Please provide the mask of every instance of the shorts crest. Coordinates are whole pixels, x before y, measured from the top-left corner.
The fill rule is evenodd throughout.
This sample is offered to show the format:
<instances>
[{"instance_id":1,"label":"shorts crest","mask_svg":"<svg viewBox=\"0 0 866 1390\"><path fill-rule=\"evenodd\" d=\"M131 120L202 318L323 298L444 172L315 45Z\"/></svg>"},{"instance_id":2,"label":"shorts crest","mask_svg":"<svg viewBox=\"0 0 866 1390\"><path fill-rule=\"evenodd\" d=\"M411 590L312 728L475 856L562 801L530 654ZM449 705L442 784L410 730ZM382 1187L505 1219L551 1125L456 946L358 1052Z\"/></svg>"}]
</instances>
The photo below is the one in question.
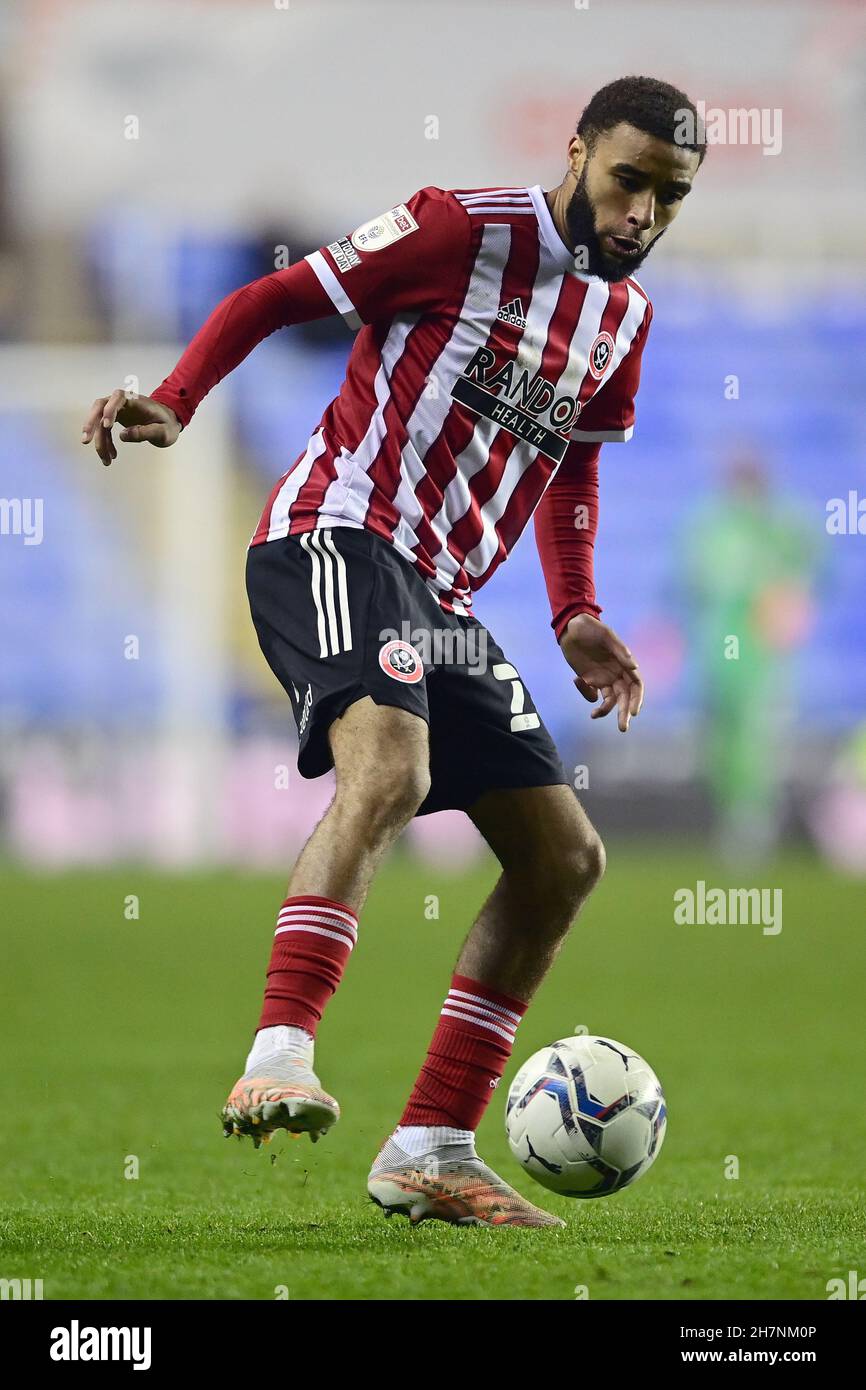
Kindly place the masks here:
<instances>
[{"instance_id":1,"label":"shorts crest","mask_svg":"<svg viewBox=\"0 0 866 1390\"><path fill-rule=\"evenodd\" d=\"M385 674L398 681L413 684L421 680L424 675L423 662L416 648L407 642L399 639L389 641L379 651L379 664Z\"/></svg>"}]
</instances>

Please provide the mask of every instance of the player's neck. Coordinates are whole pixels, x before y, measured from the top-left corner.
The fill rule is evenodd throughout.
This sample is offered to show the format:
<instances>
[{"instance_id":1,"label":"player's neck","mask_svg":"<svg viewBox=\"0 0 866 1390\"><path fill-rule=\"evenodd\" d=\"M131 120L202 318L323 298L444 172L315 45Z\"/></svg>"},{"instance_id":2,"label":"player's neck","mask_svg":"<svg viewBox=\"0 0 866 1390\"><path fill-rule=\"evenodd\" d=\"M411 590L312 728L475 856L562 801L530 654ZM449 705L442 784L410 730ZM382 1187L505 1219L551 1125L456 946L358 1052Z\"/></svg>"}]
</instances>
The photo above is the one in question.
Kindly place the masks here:
<instances>
[{"instance_id":1,"label":"player's neck","mask_svg":"<svg viewBox=\"0 0 866 1390\"><path fill-rule=\"evenodd\" d=\"M567 176L562 183L544 194L557 232L566 247L570 251L574 251L568 235L567 211L573 192L574 179Z\"/></svg>"}]
</instances>

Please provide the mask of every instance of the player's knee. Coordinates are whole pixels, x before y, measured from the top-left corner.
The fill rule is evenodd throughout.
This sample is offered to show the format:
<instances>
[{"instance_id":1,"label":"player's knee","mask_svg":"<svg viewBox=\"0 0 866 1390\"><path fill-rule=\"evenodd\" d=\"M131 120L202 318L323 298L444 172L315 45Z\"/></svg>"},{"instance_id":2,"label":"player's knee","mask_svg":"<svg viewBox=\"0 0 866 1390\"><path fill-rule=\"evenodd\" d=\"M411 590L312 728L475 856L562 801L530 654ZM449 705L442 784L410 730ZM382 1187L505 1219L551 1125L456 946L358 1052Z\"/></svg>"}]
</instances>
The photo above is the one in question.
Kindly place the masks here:
<instances>
[{"instance_id":1,"label":"player's knee","mask_svg":"<svg viewBox=\"0 0 866 1390\"><path fill-rule=\"evenodd\" d=\"M377 705L368 697L355 703L331 728L330 735L337 775L336 805L343 817L358 822L368 837L388 839L414 816L430 789L428 725L420 717L402 709Z\"/></svg>"},{"instance_id":2,"label":"player's knee","mask_svg":"<svg viewBox=\"0 0 866 1390\"><path fill-rule=\"evenodd\" d=\"M375 805L381 808L381 812L391 824L403 825L412 819L429 792L431 783L429 768L418 761L399 768L381 781Z\"/></svg>"},{"instance_id":3,"label":"player's knee","mask_svg":"<svg viewBox=\"0 0 866 1390\"><path fill-rule=\"evenodd\" d=\"M576 871L584 888L590 890L596 886L603 876L606 866L606 852L603 842L598 834L593 830L587 839L581 844L577 856L577 864Z\"/></svg>"},{"instance_id":4,"label":"player's knee","mask_svg":"<svg viewBox=\"0 0 866 1390\"><path fill-rule=\"evenodd\" d=\"M383 760L382 764L348 780L338 784L336 801L339 809L357 819L372 837L400 830L413 818L430 789L430 769L419 760L398 760Z\"/></svg>"},{"instance_id":5,"label":"player's knee","mask_svg":"<svg viewBox=\"0 0 866 1390\"><path fill-rule=\"evenodd\" d=\"M604 873L606 862L605 850L602 840L592 828L588 826L580 836L566 842L560 849L557 858L556 887L564 905L576 910L580 904L597 885Z\"/></svg>"}]
</instances>

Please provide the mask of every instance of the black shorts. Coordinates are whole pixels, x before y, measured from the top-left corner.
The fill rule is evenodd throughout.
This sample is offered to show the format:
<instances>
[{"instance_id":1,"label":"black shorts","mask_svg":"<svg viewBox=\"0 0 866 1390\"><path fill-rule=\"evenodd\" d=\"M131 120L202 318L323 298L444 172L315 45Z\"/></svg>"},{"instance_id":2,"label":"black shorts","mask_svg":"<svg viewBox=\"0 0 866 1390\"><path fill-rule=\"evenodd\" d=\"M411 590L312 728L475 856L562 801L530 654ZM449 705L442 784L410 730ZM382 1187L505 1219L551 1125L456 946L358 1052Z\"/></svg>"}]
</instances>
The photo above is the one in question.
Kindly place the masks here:
<instances>
[{"instance_id":1,"label":"black shorts","mask_svg":"<svg viewBox=\"0 0 866 1390\"><path fill-rule=\"evenodd\" d=\"M253 621L264 656L291 700L299 735L298 767L304 778L318 777L334 765L328 738L329 727L354 701L368 695L378 704L403 708L424 718L429 727L431 788L418 814L449 808L466 809L488 790L567 784L568 780L552 740L518 674L486 629L474 618L445 613L410 564L388 542L365 530L337 526L250 547L247 564L247 588Z\"/></svg>"}]
</instances>

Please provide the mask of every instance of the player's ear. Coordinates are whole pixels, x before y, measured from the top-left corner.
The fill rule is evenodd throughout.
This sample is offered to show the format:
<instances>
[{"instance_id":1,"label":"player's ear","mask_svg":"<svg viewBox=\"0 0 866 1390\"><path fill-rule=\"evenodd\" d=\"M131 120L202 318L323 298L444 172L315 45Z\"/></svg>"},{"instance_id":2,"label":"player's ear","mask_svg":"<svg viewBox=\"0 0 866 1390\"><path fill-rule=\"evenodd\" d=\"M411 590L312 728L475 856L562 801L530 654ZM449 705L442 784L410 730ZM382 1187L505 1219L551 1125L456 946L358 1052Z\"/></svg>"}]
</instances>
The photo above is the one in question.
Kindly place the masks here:
<instances>
[{"instance_id":1,"label":"player's ear","mask_svg":"<svg viewBox=\"0 0 866 1390\"><path fill-rule=\"evenodd\" d=\"M579 178L583 169L587 156L587 147L583 137L576 133L570 139L568 147L568 162L569 172L573 174L575 178Z\"/></svg>"}]
</instances>

